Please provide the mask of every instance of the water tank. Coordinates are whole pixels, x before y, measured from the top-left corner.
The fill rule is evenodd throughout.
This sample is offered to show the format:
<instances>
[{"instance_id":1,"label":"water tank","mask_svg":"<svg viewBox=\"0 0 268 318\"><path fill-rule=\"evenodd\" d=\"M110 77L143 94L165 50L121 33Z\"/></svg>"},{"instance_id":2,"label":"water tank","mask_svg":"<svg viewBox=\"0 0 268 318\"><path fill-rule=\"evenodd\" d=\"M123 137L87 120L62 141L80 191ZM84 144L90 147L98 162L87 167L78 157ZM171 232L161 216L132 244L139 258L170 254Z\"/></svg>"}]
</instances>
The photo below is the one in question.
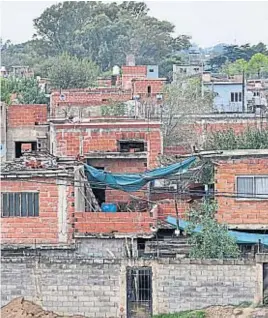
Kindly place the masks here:
<instances>
[{"instance_id":1,"label":"water tank","mask_svg":"<svg viewBox=\"0 0 268 318\"><path fill-rule=\"evenodd\" d=\"M113 213L117 212L117 205L112 203L102 203L101 206L101 211L104 212L108 212Z\"/></svg>"},{"instance_id":2,"label":"water tank","mask_svg":"<svg viewBox=\"0 0 268 318\"><path fill-rule=\"evenodd\" d=\"M120 73L120 67L116 65L113 67L112 74L115 75L119 75Z\"/></svg>"}]
</instances>

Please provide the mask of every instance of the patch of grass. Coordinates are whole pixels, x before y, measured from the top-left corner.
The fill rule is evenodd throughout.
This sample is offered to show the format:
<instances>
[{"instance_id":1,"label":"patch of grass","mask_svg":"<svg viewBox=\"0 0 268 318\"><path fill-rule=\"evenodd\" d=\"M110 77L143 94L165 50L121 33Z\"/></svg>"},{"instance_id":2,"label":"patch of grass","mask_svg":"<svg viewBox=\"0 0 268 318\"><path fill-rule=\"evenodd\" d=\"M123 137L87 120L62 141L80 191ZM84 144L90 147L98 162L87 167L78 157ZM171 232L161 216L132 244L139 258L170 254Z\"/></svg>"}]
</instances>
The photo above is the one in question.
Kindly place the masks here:
<instances>
[{"instance_id":1,"label":"patch of grass","mask_svg":"<svg viewBox=\"0 0 268 318\"><path fill-rule=\"evenodd\" d=\"M162 314L154 316L154 318L205 318L206 316L205 312L201 310L202 311L184 311L176 313L171 314Z\"/></svg>"}]
</instances>

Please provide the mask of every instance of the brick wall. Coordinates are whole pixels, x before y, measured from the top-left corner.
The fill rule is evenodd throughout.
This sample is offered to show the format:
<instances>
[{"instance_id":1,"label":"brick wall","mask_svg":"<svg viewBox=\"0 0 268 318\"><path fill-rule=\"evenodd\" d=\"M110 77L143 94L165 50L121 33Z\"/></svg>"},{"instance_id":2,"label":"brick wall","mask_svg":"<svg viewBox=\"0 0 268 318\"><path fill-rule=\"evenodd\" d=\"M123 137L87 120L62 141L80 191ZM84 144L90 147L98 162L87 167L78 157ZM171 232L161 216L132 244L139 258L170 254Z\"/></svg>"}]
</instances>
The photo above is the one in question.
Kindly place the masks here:
<instances>
[{"instance_id":1,"label":"brick wall","mask_svg":"<svg viewBox=\"0 0 268 318\"><path fill-rule=\"evenodd\" d=\"M92 212L75 212L75 234L80 233L80 234L91 233L122 233L126 234L133 233L137 234L150 233L150 225L153 225L153 219L148 212L126 212L110 213L98 212L100 213Z\"/></svg>"},{"instance_id":2,"label":"brick wall","mask_svg":"<svg viewBox=\"0 0 268 318\"><path fill-rule=\"evenodd\" d=\"M219 221L234 225L240 225L246 227L250 225L256 227L268 224L268 200L248 199L238 199L230 197L221 197L217 197L218 205L218 212L217 216ZM236 176L243 175L247 176L254 175L268 175L268 158L259 159L255 158L244 158L246 159L241 159L225 161L220 161L218 166L217 164L215 168L215 191L220 192L224 192L228 195L235 195L236 191Z\"/></svg>"},{"instance_id":3,"label":"brick wall","mask_svg":"<svg viewBox=\"0 0 268 318\"><path fill-rule=\"evenodd\" d=\"M66 193L67 194L60 198L59 185L56 184L56 180L51 178L40 178L36 179L32 178L30 181L8 180L1 180L1 192L39 192L39 217L1 217L1 232L2 244L48 244L65 243L70 242L72 231L71 225L72 221L72 214L73 210L72 203L74 200L72 193L74 188L69 186L65 188ZM67 207L67 211L62 211L61 200L66 200ZM59 233L59 231L63 231L65 233Z\"/></svg>"},{"instance_id":4,"label":"brick wall","mask_svg":"<svg viewBox=\"0 0 268 318\"><path fill-rule=\"evenodd\" d=\"M105 151L114 152L118 151L117 146L117 141L121 139L144 139L147 143L148 154L147 167L150 168L157 166L157 157L161 152L162 144L160 128L159 124L149 124L144 123L126 122L122 123L98 123L87 126L66 124L64 125L55 125L54 154L60 156L77 156L83 148L83 154L94 151L97 152ZM129 161L129 167L132 167L132 161Z\"/></svg>"},{"instance_id":5,"label":"brick wall","mask_svg":"<svg viewBox=\"0 0 268 318\"><path fill-rule=\"evenodd\" d=\"M142 79L146 78L147 74L147 66L122 66L122 85L123 89L131 89L132 87L132 80L135 79Z\"/></svg>"},{"instance_id":6,"label":"brick wall","mask_svg":"<svg viewBox=\"0 0 268 318\"><path fill-rule=\"evenodd\" d=\"M8 128L15 127L34 126L37 124L35 123L42 124L46 124L47 122L47 105L43 104L25 104L21 105L10 105L7 109L7 118Z\"/></svg>"},{"instance_id":7,"label":"brick wall","mask_svg":"<svg viewBox=\"0 0 268 318\"><path fill-rule=\"evenodd\" d=\"M237 261L219 260L210 260L198 261L186 259L127 260L113 259L105 259L75 254L63 257L57 257L56 253L51 251L48 257L17 256L7 255L2 258L1 274L2 305L17 297L23 296L42 305L45 309L54 311L63 315L83 314L89 317L106 317L115 318L120 316L120 309L122 308L122 318L126 318L127 299L126 294L126 267L146 266L152 268L152 300L153 314L177 312L183 310L198 309L213 305L219 305L238 304L245 301L252 302L258 293L257 285L262 285L262 276L258 271L257 265L252 262L241 260Z\"/></svg>"},{"instance_id":8,"label":"brick wall","mask_svg":"<svg viewBox=\"0 0 268 318\"><path fill-rule=\"evenodd\" d=\"M148 87L150 87L151 92L151 96L154 96L163 92L164 85L164 81L162 80L155 80L142 79L138 80L133 80L132 84L133 90L133 95L140 95L141 99L143 97L147 97L148 95Z\"/></svg>"},{"instance_id":9,"label":"brick wall","mask_svg":"<svg viewBox=\"0 0 268 318\"><path fill-rule=\"evenodd\" d=\"M97 111L100 112L100 108L96 106L107 105L113 102L124 102L132 99L131 91L124 91L114 88L108 88L106 89L100 89L92 91L79 90L75 91L70 90L61 92L64 96L64 100L61 100L60 96L61 96L60 92L52 92L50 100L51 110L50 112L52 117L62 117L67 110L71 114L77 115L79 109L82 109L83 113L86 115L85 118L89 116L86 114L101 115L99 114L95 114Z\"/></svg>"}]
</instances>

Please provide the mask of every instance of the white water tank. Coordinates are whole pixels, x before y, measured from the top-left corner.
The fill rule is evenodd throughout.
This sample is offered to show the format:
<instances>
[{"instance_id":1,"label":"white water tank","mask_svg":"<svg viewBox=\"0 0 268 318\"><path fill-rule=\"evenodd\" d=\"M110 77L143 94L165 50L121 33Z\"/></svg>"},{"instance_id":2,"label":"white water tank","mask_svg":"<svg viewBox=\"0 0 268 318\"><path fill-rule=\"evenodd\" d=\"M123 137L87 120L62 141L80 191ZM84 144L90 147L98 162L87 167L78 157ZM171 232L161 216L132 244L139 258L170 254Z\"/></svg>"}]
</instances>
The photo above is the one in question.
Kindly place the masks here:
<instances>
[{"instance_id":1,"label":"white water tank","mask_svg":"<svg viewBox=\"0 0 268 318\"><path fill-rule=\"evenodd\" d=\"M115 75L119 75L120 73L120 67L116 65L113 67L112 74Z\"/></svg>"}]
</instances>

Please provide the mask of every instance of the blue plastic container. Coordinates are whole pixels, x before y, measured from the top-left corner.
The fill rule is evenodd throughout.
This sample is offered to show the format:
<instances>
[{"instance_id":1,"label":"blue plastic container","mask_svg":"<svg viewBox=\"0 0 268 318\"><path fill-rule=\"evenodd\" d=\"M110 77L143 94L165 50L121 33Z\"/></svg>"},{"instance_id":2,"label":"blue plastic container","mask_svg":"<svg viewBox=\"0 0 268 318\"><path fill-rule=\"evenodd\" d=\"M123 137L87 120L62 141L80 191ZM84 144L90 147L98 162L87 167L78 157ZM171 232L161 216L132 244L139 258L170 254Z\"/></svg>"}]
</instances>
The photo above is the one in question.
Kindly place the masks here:
<instances>
[{"instance_id":1,"label":"blue plastic container","mask_svg":"<svg viewBox=\"0 0 268 318\"><path fill-rule=\"evenodd\" d=\"M102 202L101 207L102 212L106 212L113 213L117 212L117 205L112 203L103 203Z\"/></svg>"}]
</instances>

